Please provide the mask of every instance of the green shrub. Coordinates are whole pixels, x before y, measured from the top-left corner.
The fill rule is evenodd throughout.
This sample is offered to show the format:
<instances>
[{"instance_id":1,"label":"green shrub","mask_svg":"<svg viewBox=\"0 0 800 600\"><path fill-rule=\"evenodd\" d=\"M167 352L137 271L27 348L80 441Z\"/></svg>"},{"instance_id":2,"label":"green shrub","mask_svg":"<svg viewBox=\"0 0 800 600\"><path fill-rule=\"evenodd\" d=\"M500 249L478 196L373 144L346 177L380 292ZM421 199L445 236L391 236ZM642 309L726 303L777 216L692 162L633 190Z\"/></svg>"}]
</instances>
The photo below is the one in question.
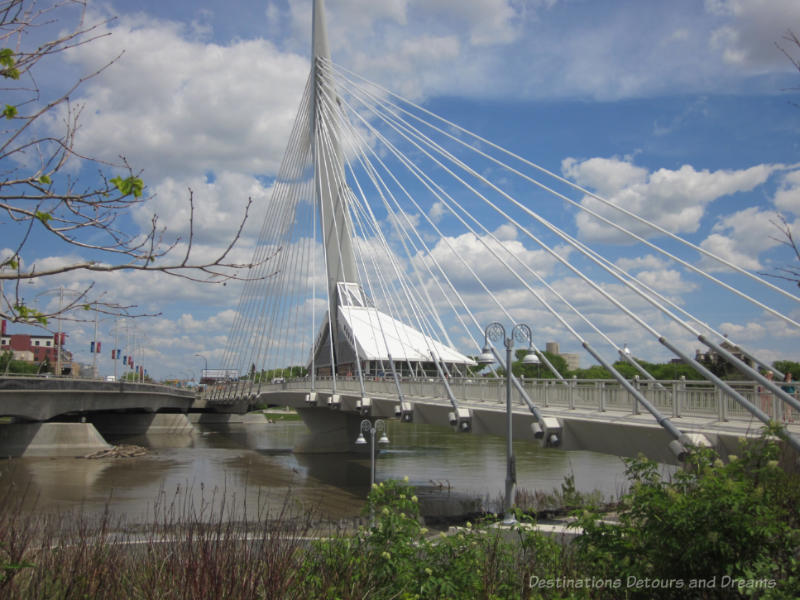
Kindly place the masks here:
<instances>
[{"instance_id":1,"label":"green shrub","mask_svg":"<svg viewBox=\"0 0 800 600\"><path fill-rule=\"evenodd\" d=\"M580 560L591 574L603 578L620 579L631 597L686 597L689 586L704 586L702 598L727 598L752 591L759 597L794 598L800 595L797 553L800 543L798 516L800 485L797 476L788 473L779 466L779 443L765 435L759 440L745 444L740 457L732 456L726 465L711 449L697 449L684 468L668 479L658 472L657 464L642 457L627 461L627 474L632 486L620 503L618 525L603 521L603 515L589 511L584 511L577 523L585 529L577 542ZM638 588L629 584L632 579L659 583ZM739 582L759 586L739 590Z\"/></svg>"},{"instance_id":2,"label":"green shrub","mask_svg":"<svg viewBox=\"0 0 800 600\"><path fill-rule=\"evenodd\" d=\"M475 598L531 598L528 582L532 573L544 578L554 578L564 572L562 545L525 526L501 529L469 524L449 535L443 533L432 538L420 523L417 499L412 488L403 482L389 481L372 487L365 514L370 516L370 526L362 528L353 536L336 536L315 543L307 553L298 578L303 584L299 596L321 598L402 598L406 599ZM561 597L556 591L547 597Z\"/></svg>"}]
</instances>

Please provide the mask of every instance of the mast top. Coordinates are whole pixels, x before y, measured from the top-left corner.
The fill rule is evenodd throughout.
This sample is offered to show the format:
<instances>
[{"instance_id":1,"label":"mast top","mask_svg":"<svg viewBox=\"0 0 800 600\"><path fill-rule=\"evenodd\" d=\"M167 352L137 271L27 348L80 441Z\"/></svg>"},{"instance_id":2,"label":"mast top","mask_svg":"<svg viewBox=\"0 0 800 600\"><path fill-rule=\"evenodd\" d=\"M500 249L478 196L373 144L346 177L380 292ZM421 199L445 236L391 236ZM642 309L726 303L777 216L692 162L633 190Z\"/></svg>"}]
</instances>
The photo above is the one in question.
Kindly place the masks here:
<instances>
[{"instance_id":1,"label":"mast top","mask_svg":"<svg viewBox=\"0 0 800 600\"><path fill-rule=\"evenodd\" d=\"M312 40L312 59L315 64L317 58L330 60L330 53L327 34L326 18L324 0L314 0L313 9Z\"/></svg>"}]
</instances>

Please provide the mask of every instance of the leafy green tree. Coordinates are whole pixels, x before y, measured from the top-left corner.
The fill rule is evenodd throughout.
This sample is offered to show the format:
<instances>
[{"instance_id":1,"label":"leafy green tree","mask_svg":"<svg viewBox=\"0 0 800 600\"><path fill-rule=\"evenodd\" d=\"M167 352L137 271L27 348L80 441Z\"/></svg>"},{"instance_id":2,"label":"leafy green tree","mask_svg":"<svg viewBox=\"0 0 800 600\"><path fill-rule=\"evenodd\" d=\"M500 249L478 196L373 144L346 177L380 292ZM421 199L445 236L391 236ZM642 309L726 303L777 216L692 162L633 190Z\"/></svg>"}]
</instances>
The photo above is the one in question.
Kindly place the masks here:
<instances>
[{"instance_id":1,"label":"leafy green tree","mask_svg":"<svg viewBox=\"0 0 800 600\"><path fill-rule=\"evenodd\" d=\"M612 379L611 373L606 369L599 365L593 365L584 369L579 369L571 373L579 379Z\"/></svg>"},{"instance_id":2,"label":"leafy green tree","mask_svg":"<svg viewBox=\"0 0 800 600\"><path fill-rule=\"evenodd\" d=\"M305 377L308 373L308 369L304 366L293 365L282 368L256 371L254 365L251 365L251 369L247 374L242 376L241 379L262 382L269 382L276 378L284 378L288 379Z\"/></svg>"},{"instance_id":3,"label":"leafy green tree","mask_svg":"<svg viewBox=\"0 0 800 600\"><path fill-rule=\"evenodd\" d=\"M39 370L39 364L13 359L13 352L7 351L0 354L0 374L36 374Z\"/></svg>"},{"instance_id":4,"label":"leafy green tree","mask_svg":"<svg viewBox=\"0 0 800 600\"><path fill-rule=\"evenodd\" d=\"M557 377L549 370L541 356L546 357L557 371L565 377L570 374L566 360L560 355L545 351L536 352L540 359L540 365L523 365L521 361L527 353L527 350L522 349L515 352L516 359L513 364L513 373L517 376L523 376L526 378L553 378Z\"/></svg>"},{"instance_id":5,"label":"leafy green tree","mask_svg":"<svg viewBox=\"0 0 800 600\"><path fill-rule=\"evenodd\" d=\"M703 380L702 375L689 365L682 363L651 363L637 358L638 363L657 380L678 380L682 376L689 380ZM625 377L630 379L638 375L642 376L635 367L626 361L619 361L613 363L613 367Z\"/></svg>"},{"instance_id":6,"label":"leafy green tree","mask_svg":"<svg viewBox=\"0 0 800 600\"><path fill-rule=\"evenodd\" d=\"M773 363L774 368L783 373L791 373L795 381L800 381L800 363L794 361L786 360L778 360Z\"/></svg>"}]
</instances>

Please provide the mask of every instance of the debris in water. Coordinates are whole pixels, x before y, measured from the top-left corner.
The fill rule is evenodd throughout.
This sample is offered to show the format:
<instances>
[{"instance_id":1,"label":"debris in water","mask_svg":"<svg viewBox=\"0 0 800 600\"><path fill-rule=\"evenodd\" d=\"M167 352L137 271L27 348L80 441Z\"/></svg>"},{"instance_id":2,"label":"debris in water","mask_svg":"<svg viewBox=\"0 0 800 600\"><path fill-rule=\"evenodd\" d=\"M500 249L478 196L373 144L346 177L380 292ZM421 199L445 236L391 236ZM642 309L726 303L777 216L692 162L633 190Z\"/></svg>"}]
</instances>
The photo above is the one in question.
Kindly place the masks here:
<instances>
[{"instance_id":1,"label":"debris in water","mask_svg":"<svg viewBox=\"0 0 800 600\"><path fill-rule=\"evenodd\" d=\"M148 450L143 447L135 445L119 445L94 452L84 456L83 458L89 459L110 458L127 458L143 456L148 454Z\"/></svg>"}]
</instances>

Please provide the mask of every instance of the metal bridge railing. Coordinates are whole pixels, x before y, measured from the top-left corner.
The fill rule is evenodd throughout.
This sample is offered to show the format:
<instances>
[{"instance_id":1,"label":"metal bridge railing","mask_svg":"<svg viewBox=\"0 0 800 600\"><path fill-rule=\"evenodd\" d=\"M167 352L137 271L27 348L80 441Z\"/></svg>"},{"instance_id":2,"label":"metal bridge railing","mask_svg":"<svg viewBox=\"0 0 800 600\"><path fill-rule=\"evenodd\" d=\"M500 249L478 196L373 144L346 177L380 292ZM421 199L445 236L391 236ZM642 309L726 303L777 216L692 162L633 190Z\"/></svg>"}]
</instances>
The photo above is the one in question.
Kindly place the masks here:
<instances>
[{"instance_id":1,"label":"metal bridge railing","mask_svg":"<svg viewBox=\"0 0 800 600\"><path fill-rule=\"evenodd\" d=\"M161 384L152 383L132 382L124 380L109 382L99 379L56 377L36 377L0 376L0 391L33 390L46 391L88 391L105 392L109 391L128 392L145 392L149 393L158 392L177 396L194 397L194 391Z\"/></svg>"},{"instance_id":2,"label":"metal bridge railing","mask_svg":"<svg viewBox=\"0 0 800 600\"><path fill-rule=\"evenodd\" d=\"M706 381L680 380L651 381L634 378L631 383L664 415L674 418L683 416L706 417L722 420L748 420L753 418L750 412ZM632 414L640 414L641 408L630 393L614 380L583 380L523 379L522 383L531 400L541 408L551 407L603 411L628 411ZM502 405L505 401L505 380L500 378L453 378L448 382L457 400L465 404L493 404ZM774 419L781 420L783 416L781 402L768 392L761 391L757 384L747 381L727 382L746 399L763 410ZM401 380L401 389L407 399L422 398L448 402L445 387L441 381L430 378L406 378ZM275 382L236 382L231 385L238 397L250 396L257 393L284 390L310 390L311 381L307 378ZM396 395L395 381L390 378L365 378L364 387L367 396L390 397ZM362 385L357 378L336 377L336 392L350 395L360 395ZM317 391L328 393L333 391L333 379L317 377L315 383ZM514 402L524 405L520 394L514 390ZM224 390L220 399L225 400Z\"/></svg>"}]
</instances>

